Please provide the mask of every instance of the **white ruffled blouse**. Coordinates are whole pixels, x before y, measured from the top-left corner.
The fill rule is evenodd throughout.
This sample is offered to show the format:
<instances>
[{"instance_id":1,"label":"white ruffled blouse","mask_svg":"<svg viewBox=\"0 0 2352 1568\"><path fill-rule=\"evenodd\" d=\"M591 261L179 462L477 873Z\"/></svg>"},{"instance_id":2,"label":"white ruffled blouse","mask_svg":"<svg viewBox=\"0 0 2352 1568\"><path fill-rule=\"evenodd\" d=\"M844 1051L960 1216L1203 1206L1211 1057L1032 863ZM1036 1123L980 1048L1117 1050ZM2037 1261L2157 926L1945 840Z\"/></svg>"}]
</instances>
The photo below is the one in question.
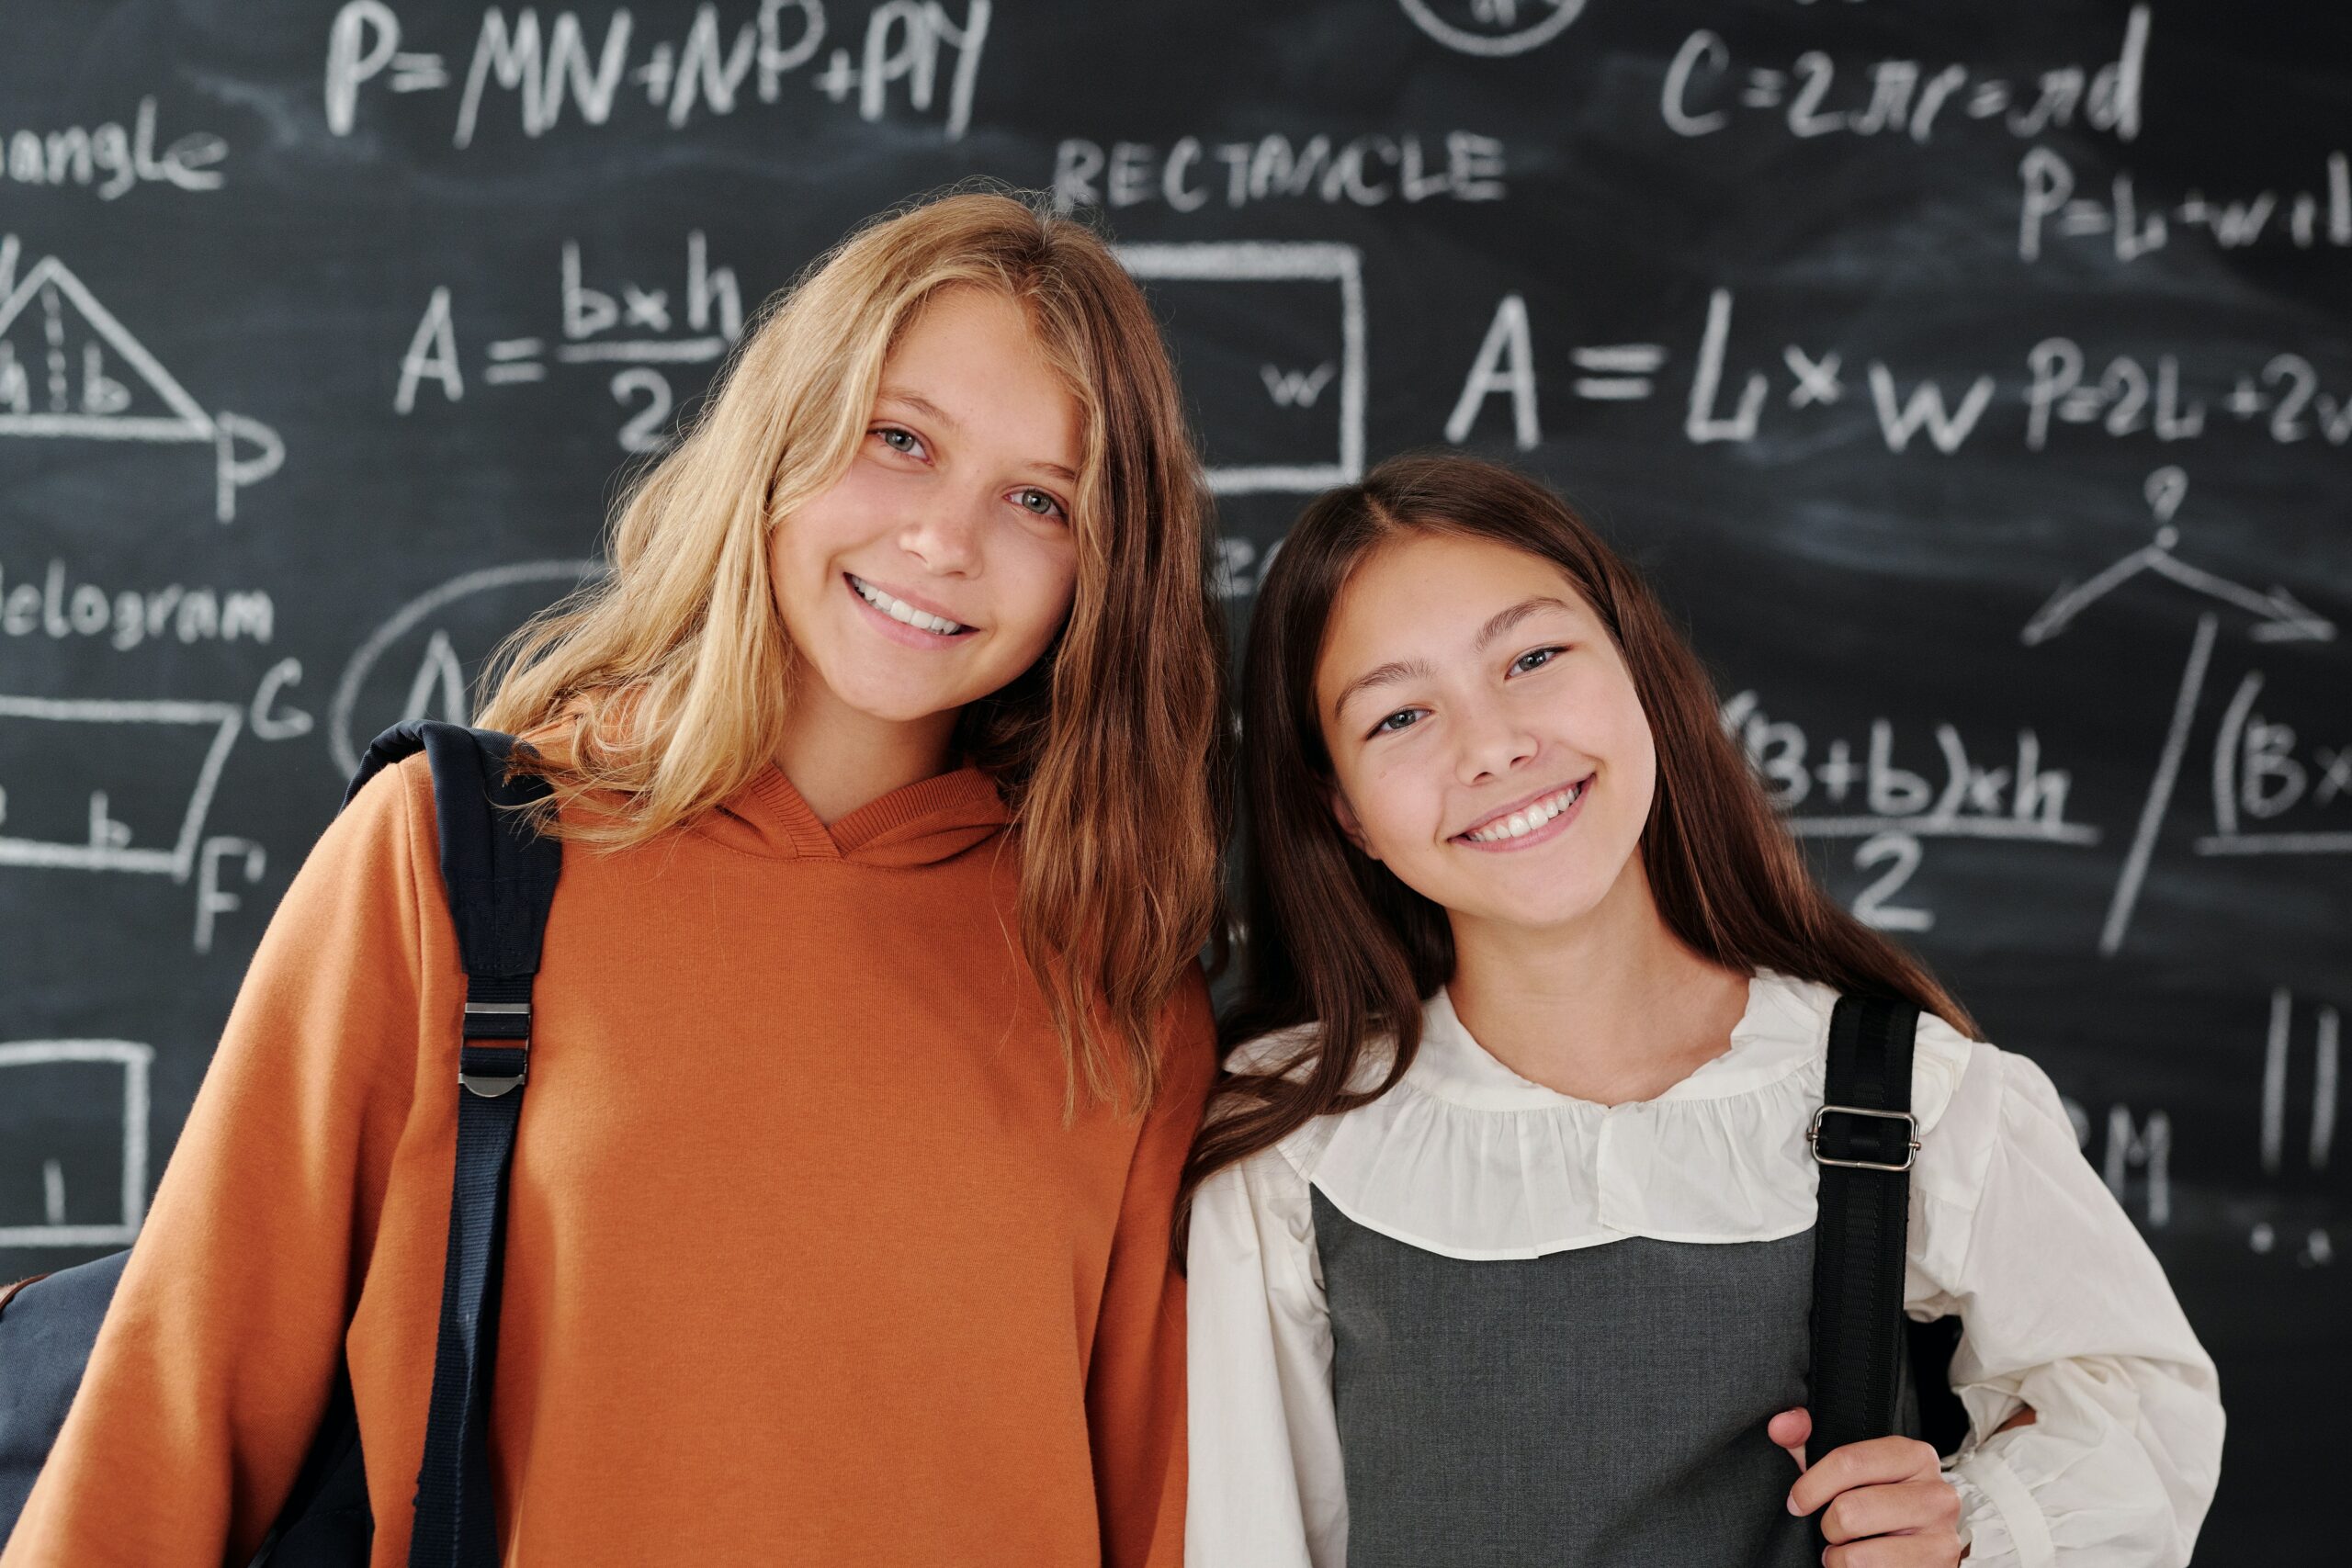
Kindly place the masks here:
<instances>
[{"instance_id":1,"label":"white ruffled blouse","mask_svg":"<svg viewBox=\"0 0 2352 1568\"><path fill-rule=\"evenodd\" d=\"M1766 1241L1814 1224L1816 1174L1804 1133L1822 1095L1832 988L1769 973L1757 976L1727 1050L1652 1100L1609 1106L1567 1097L1516 1075L1471 1039L1442 987L1426 1007L1422 1046L1400 1083L1368 1107L1312 1122L1280 1145L1216 1175L1196 1196L1189 1246L1190 1472L1186 1562L1193 1568L1343 1568L1347 1533L1342 1458L1331 1395L1332 1337L1316 1245L1310 1187L1357 1224L1429 1251L1461 1259L1527 1258L1635 1237L1702 1244ZM1964 1328L1950 1371L1972 1431L1945 1471L1961 1495L1970 1568L2185 1564L2216 1484L2223 1426L2216 1374L2150 1250L2086 1159L2051 1080L2030 1059L1969 1040L1929 1015L1917 1035L1913 1102L1922 1146L1912 1172L1905 1305L1915 1319L1958 1314ZM1233 1054L1235 1072L1288 1071L1314 1043L1309 1026L1263 1037ZM2033 1424L1996 1431L2021 1405L2037 1413Z\"/></svg>"}]
</instances>

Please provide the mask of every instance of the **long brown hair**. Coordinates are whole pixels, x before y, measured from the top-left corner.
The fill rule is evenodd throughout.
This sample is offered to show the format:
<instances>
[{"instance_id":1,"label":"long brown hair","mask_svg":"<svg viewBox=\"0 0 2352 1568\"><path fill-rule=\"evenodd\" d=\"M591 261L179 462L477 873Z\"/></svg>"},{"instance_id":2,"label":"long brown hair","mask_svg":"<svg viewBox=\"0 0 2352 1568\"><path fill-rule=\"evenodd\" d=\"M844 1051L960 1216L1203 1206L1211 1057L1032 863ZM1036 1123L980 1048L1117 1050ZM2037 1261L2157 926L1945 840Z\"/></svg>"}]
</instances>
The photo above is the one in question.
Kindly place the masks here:
<instances>
[{"instance_id":1,"label":"long brown hair","mask_svg":"<svg viewBox=\"0 0 2352 1568\"><path fill-rule=\"evenodd\" d=\"M1135 281L1093 230L1006 193L966 190L880 217L840 243L766 306L690 428L620 501L609 531L610 574L525 626L499 649L484 680L495 692L480 722L549 738L556 808L597 802L554 823L558 834L612 847L641 843L715 806L760 775L776 755L797 660L769 589L768 536L841 476L866 426L885 358L933 294L950 286L979 287L1015 301L1082 412L1083 452L1071 516L1079 558L1073 609L1055 642L1029 671L958 717L957 749L991 773L1012 809L1020 847L1019 943L1044 993L1069 1068L1069 1093L1148 1105L1159 1083L1158 1015L1222 917L1218 858L1227 810L1223 618L1214 593L1212 513L1176 382L1157 323Z\"/></svg>"},{"instance_id":2,"label":"long brown hair","mask_svg":"<svg viewBox=\"0 0 2352 1568\"><path fill-rule=\"evenodd\" d=\"M1292 1061L1222 1080L1185 1168L1182 1202L1215 1171L1275 1145L1316 1116L1355 1109L1384 1095L1408 1069L1419 1044L1422 1003L1453 975L1454 949L1445 911L1355 847L1339 829L1329 801L1334 775L1314 706L1315 679L1334 604L1351 575L1375 549L1412 535L1449 535L1504 543L1556 565L1597 615L1623 659L1655 739L1657 784L1638 849L1663 920L1693 953L1737 972L1768 968L1839 987L1900 996L1973 1035L1973 1022L1917 961L1856 919L1818 887L1747 761L1721 724L1715 690L1702 665L1647 584L1580 516L1542 483L1495 463L1443 453L1398 457L1312 502L1290 533L1261 585L1249 634L1243 677L1242 817L1250 845L1242 877L1246 964L1240 998L1220 1024L1224 1048L1302 1023L1317 1026ZM1363 1056L1382 1032L1394 1036L1394 1050L1377 1083L1351 1091Z\"/></svg>"}]
</instances>

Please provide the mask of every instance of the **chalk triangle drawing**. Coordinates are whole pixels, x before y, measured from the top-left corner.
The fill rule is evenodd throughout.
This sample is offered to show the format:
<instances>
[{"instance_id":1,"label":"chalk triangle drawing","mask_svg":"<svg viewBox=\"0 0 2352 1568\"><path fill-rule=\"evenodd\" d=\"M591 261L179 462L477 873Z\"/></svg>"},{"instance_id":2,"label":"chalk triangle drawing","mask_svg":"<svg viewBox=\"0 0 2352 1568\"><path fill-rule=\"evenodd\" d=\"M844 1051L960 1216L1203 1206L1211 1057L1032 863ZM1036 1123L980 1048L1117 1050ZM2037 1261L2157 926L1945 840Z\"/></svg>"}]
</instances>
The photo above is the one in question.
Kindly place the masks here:
<instances>
[{"instance_id":1,"label":"chalk triangle drawing","mask_svg":"<svg viewBox=\"0 0 2352 1568\"><path fill-rule=\"evenodd\" d=\"M216 423L62 262L52 255L37 262L0 299L0 435L78 436L163 442L215 442ZM6 269L0 266L0 287L6 287Z\"/></svg>"}]
</instances>

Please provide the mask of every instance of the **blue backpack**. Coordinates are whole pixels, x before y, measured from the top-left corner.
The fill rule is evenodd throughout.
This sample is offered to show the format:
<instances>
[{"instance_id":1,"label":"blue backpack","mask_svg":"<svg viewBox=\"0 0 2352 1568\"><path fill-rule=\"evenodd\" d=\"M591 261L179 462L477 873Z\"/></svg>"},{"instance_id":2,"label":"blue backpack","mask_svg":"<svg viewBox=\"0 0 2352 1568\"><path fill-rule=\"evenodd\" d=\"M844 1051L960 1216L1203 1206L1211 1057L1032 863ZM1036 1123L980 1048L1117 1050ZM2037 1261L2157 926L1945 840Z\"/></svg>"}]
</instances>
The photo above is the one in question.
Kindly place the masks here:
<instances>
[{"instance_id":1,"label":"blue backpack","mask_svg":"<svg viewBox=\"0 0 2352 1568\"><path fill-rule=\"evenodd\" d=\"M499 1555L486 1441L496 1340L507 1182L527 1066L532 987L560 863L559 841L537 834L521 810L550 793L542 778L507 775L512 737L422 719L388 729L370 744L343 804L380 769L423 750L431 764L445 891L469 981L459 1071L456 1170L424 1459L415 1496L411 1568L493 1568ZM129 1253L0 1288L0 1543L6 1543L65 1417ZM254 1568L366 1568L374 1529L347 1369L338 1382L291 1493L253 1561Z\"/></svg>"}]
</instances>

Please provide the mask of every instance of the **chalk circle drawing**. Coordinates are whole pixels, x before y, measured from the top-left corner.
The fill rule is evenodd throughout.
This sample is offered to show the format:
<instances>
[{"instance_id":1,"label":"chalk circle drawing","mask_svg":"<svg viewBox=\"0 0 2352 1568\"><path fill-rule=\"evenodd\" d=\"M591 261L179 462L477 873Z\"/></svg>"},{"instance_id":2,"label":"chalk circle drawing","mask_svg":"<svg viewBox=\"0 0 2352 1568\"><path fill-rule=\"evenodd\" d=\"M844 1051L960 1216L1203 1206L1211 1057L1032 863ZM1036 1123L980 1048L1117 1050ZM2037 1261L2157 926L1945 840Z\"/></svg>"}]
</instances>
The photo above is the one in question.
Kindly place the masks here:
<instances>
[{"instance_id":1,"label":"chalk circle drawing","mask_svg":"<svg viewBox=\"0 0 2352 1568\"><path fill-rule=\"evenodd\" d=\"M0 239L0 436L63 439L81 438L209 446L215 459L215 516L222 525L234 521L239 491L277 473L285 459L284 443L271 427L238 413L207 413L164 367L55 255L43 257L17 278L20 242L10 234Z\"/></svg>"},{"instance_id":2,"label":"chalk circle drawing","mask_svg":"<svg viewBox=\"0 0 2352 1568\"><path fill-rule=\"evenodd\" d=\"M1398 0L1405 12L1426 35L1459 52L1484 57L1507 57L1534 50L1556 37L1582 13L1586 0Z\"/></svg>"},{"instance_id":3,"label":"chalk circle drawing","mask_svg":"<svg viewBox=\"0 0 2352 1568\"><path fill-rule=\"evenodd\" d=\"M358 768L360 745L384 727L415 717L435 717L458 723L470 723L464 671L454 639L440 619L463 601L518 587L555 583L570 588L605 572L605 563L592 558L525 562L465 573L411 601L367 637L345 665L331 703L326 738L337 769L347 774ZM386 703L369 705L383 711L363 736L353 729L372 677L399 643L421 628L427 628L413 671L402 660L393 671L396 708ZM465 605L468 630L485 619L485 606ZM521 618L508 615L495 628L501 636ZM525 613L537 610L549 597L544 593Z\"/></svg>"},{"instance_id":4,"label":"chalk circle drawing","mask_svg":"<svg viewBox=\"0 0 2352 1568\"><path fill-rule=\"evenodd\" d=\"M145 1213L148 1188L151 1045L119 1040L72 1039L0 1043L0 1086L12 1076L41 1073L41 1069L93 1065L116 1067L119 1074L119 1218L106 1224L69 1224L65 1216L67 1195L62 1159L42 1160L43 1221L35 1224L0 1224L0 1247L98 1247L128 1245L135 1238ZM0 1105L13 1109L31 1104L31 1090L0 1087ZM13 1131L0 1140L0 1148L22 1148L22 1134Z\"/></svg>"},{"instance_id":5,"label":"chalk circle drawing","mask_svg":"<svg viewBox=\"0 0 2352 1568\"><path fill-rule=\"evenodd\" d=\"M1368 372L1362 253L1352 244L1323 242L1213 242L1125 244L1115 252L1131 275L1140 280L1219 284L1314 283L1332 285L1337 293L1340 356L1337 365L1336 453L1317 461L1211 465L1205 471L1212 492L1223 495L1272 492L1311 492L1360 479L1363 468ZM1272 406L1288 410L1315 410L1332 378L1332 367L1318 361L1309 368L1261 364L1250 361Z\"/></svg>"}]
</instances>

